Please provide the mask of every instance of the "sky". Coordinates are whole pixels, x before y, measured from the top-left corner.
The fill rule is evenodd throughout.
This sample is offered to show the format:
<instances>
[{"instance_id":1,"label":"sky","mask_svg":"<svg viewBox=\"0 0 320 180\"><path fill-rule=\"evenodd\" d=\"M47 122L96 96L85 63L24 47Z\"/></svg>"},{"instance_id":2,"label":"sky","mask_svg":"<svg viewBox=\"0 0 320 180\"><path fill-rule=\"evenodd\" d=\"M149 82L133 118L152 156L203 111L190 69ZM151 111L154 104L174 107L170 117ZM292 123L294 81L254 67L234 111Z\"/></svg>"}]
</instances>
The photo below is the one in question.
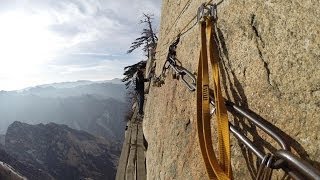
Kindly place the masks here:
<instances>
[{"instance_id":1,"label":"sky","mask_svg":"<svg viewBox=\"0 0 320 180\"><path fill-rule=\"evenodd\" d=\"M133 64L145 58L140 50L130 54L126 54L131 42L140 35L143 25L139 24L141 18L143 13L154 14L154 25L157 33L159 28L159 24L161 4L161 0L0 0L0 90L16 90L32 86L56 82L61 82L83 80L91 80L96 81L105 80L122 77L123 69L125 66Z\"/></svg>"}]
</instances>

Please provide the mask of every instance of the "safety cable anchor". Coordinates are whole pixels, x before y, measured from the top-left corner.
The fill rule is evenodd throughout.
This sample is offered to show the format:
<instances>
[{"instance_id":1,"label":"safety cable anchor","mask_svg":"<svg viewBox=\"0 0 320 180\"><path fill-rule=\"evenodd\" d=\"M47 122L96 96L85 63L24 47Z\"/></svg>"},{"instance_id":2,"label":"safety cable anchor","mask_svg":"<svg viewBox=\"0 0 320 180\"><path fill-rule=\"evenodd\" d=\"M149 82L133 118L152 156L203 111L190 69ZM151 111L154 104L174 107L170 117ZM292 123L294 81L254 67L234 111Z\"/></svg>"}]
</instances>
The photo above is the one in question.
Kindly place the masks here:
<instances>
[{"instance_id":1,"label":"safety cable anchor","mask_svg":"<svg viewBox=\"0 0 320 180\"><path fill-rule=\"evenodd\" d=\"M212 17L214 22L215 21L217 20L217 4L208 4L204 3L198 8L197 15L197 22L201 22L205 20L206 17Z\"/></svg>"}]
</instances>

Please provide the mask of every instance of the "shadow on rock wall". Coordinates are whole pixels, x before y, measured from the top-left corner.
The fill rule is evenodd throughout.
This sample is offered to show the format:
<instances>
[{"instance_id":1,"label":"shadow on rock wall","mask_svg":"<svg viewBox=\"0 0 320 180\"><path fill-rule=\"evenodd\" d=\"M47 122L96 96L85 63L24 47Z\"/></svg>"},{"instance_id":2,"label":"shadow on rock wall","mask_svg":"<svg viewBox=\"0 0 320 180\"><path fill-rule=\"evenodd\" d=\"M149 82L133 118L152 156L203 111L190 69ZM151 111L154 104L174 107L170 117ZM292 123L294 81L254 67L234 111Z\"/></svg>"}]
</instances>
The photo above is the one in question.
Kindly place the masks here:
<instances>
[{"instance_id":1,"label":"shadow on rock wall","mask_svg":"<svg viewBox=\"0 0 320 180\"><path fill-rule=\"evenodd\" d=\"M252 116L264 122L285 140L291 151L295 152L303 159L307 161L311 164L317 168L320 168L320 163L315 161L310 160L309 156L305 149L297 141L281 130L254 112L249 109L244 89L239 80L232 69L227 48L223 34L221 30L217 27L217 31L221 49L220 55L221 53L222 60L220 64L221 74L224 89L226 90L226 94L228 100L234 99L234 103L239 106L245 109ZM233 121L238 130L240 130L242 134L248 136L249 134L252 136L252 140L257 149L262 152L266 153L265 149L271 152L275 152L277 149L267 141L259 135L257 126L247 120L242 116L235 112L231 112L234 118ZM239 141L238 142L240 147L248 169L253 180L256 177L260 163L259 159L254 158L255 155L249 150ZM286 174L285 174L282 179L288 178ZM231 91L227 91L228 87Z\"/></svg>"}]
</instances>

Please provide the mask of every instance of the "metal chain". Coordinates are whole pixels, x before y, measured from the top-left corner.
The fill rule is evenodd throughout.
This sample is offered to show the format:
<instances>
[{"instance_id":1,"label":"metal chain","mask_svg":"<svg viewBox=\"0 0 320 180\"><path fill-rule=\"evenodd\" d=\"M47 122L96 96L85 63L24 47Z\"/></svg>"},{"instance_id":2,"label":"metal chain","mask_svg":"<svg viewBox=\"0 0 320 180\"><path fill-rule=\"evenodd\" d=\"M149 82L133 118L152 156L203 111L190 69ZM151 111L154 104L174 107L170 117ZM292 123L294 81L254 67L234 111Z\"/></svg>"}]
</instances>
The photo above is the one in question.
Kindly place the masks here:
<instances>
[{"instance_id":1,"label":"metal chain","mask_svg":"<svg viewBox=\"0 0 320 180\"><path fill-rule=\"evenodd\" d=\"M163 84L165 79L167 70L171 67L174 72L174 76L173 74L174 79L181 79L182 81L190 91L195 91L196 89L196 78L194 74L193 74L181 65L178 65L178 61L176 57L176 52L177 44L178 44L180 40L180 36L178 36L178 37L169 47L169 51L167 55L167 58L163 66L160 76L154 78L154 84L159 87Z\"/></svg>"},{"instance_id":2,"label":"metal chain","mask_svg":"<svg viewBox=\"0 0 320 180\"><path fill-rule=\"evenodd\" d=\"M256 180L270 180L272 176L272 173L273 169L271 167L272 161L274 156L269 153L267 153L264 157L258 169L258 171L256 176Z\"/></svg>"}]
</instances>

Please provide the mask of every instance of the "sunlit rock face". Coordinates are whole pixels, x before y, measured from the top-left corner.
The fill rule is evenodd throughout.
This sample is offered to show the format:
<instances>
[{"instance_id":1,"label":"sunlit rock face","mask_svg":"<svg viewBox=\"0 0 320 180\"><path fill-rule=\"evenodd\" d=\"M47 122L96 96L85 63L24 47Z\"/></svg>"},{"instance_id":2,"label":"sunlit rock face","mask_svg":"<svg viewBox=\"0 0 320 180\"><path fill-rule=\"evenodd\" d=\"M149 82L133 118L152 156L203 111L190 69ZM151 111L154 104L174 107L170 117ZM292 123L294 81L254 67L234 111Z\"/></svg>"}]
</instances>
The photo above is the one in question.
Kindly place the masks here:
<instances>
[{"instance_id":1,"label":"sunlit rock face","mask_svg":"<svg viewBox=\"0 0 320 180\"><path fill-rule=\"evenodd\" d=\"M222 59L220 63L221 83L225 98L251 110L276 126L292 149L296 153L320 169L320 159L320 112L320 38L319 34L320 24L319 10L320 1L277 0L273 1L263 1L249 0L229 1L223 0L218 6L218 26ZM174 79L169 73L162 87L151 87L145 108L144 129L145 136L148 142L147 161L147 173L148 179L206 179L207 177L198 142L196 123L196 94L188 91L184 84ZM159 39L156 52L156 75L160 75L170 43L184 26L195 16L197 9L204 1L196 0L192 1L162 1L162 9ZM193 73L197 71L200 47L199 24L182 36L177 48L177 57L183 66ZM253 179L257 171L257 162L253 154L240 147L236 139L232 138L232 158L233 174L235 179ZM244 118L230 115L230 121L236 124L263 150L271 144L278 148L277 144L266 135L250 124ZM283 175L274 173L274 177ZM194 20L188 27L193 26ZM216 145L216 139L212 139Z\"/></svg>"},{"instance_id":2,"label":"sunlit rock face","mask_svg":"<svg viewBox=\"0 0 320 180\"><path fill-rule=\"evenodd\" d=\"M102 138L98 138L83 131L74 130L64 125L60 125L52 123L48 124L29 125L21 122L15 122L9 126L6 136L6 151L23 163L31 164L31 165L48 173L56 179L82 179L86 178L97 179L114 179L118 157L120 152L119 149L112 147L114 145Z\"/></svg>"}]
</instances>

